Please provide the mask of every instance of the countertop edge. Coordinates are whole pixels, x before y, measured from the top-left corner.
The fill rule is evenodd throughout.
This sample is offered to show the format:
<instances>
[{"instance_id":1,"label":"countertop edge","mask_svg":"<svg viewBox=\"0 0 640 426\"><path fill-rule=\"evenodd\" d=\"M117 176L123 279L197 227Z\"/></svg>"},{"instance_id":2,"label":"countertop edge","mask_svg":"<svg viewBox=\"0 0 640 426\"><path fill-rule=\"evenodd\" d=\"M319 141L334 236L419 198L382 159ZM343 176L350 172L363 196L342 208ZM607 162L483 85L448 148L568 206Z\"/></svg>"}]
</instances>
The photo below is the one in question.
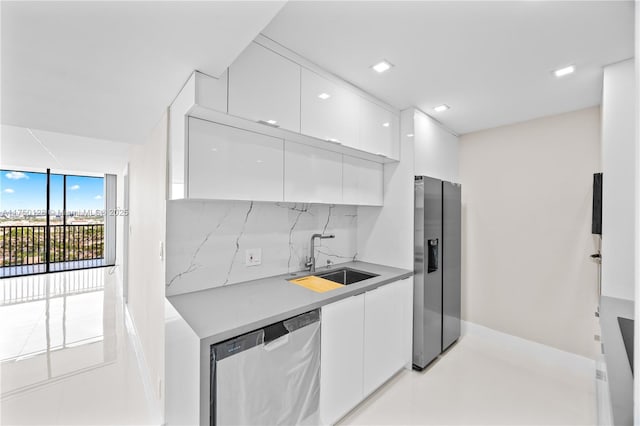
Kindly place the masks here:
<instances>
[{"instance_id":1,"label":"countertop edge","mask_svg":"<svg viewBox=\"0 0 640 426\"><path fill-rule=\"evenodd\" d=\"M201 337L202 344L209 345L215 344L255 330L270 324L290 318L335 302L373 290L381 286L413 276L412 271L401 275L388 278L365 287L358 288L351 292L341 293L332 297L291 310L244 325L218 334L206 337Z\"/></svg>"},{"instance_id":2,"label":"countertop edge","mask_svg":"<svg viewBox=\"0 0 640 426\"><path fill-rule=\"evenodd\" d=\"M357 266L362 270L366 270L366 265L370 265L376 268L387 268L390 270L388 274L381 274L383 278L377 277L373 282L362 285L354 284L348 286L345 290L337 293L327 292L325 297L310 303L306 303L284 311L262 317L225 330L220 332L209 335L203 335L197 331L193 325L189 324L198 337L201 341L201 345L211 345L255 330L261 327L310 311L346 298L358 295L390 283L408 278L414 275L413 271L376 264L362 262ZM182 295L166 296L166 299L180 314L181 308L173 302ZM336 265L336 267L355 267L350 263ZM282 276L278 275L273 277L265 277L264 280L271 280ZM189 323L188 315L182 315L186 322Z\"/></svg>"}]
</instances>

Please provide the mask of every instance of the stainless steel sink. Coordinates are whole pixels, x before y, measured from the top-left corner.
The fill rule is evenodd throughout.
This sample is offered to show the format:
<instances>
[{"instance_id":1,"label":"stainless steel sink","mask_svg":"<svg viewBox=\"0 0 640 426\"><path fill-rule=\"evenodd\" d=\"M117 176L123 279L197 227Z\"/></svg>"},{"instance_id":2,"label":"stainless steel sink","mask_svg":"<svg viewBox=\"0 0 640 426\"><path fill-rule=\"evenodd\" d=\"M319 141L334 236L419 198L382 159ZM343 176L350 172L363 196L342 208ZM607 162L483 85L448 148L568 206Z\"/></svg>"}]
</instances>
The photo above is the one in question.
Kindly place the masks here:
<instances>
[{"instance_id":1,"label":"stainless steel sink","mask_svg":"<svg viewBox=\"0 0 640 426\"><path fill-rule=\"evenodd\" d=\"M349 285L355 283L378 276L377 274L373 274L348 268L341 268L343 269L334 270L329 272L321 273L316 273L315 276L341 284L345 285Z\"/></svg>"}]
</instances>

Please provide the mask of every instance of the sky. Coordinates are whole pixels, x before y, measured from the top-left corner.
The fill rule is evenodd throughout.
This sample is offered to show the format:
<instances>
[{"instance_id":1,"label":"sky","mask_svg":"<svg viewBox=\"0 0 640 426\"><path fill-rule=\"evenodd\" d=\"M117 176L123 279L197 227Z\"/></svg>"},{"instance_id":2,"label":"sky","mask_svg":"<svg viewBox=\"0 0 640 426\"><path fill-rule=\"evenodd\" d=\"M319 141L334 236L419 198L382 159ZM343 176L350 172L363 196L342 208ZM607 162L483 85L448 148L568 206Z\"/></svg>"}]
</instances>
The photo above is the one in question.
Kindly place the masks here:
<instances>
[{"instance_id":1,"label":"sky","mask_svg":"<svg viewBox=\"0 0 640 426\"><path fill-rule=\"evenodd\" d=\"M0 169L0 212L10 210L46 210L46 173L23 172ZM103 177L67 176L67 210L91 210L104 209L104 198ZM61 211L63 207L63 175L51 174L51 209Z\"/></svg>"}]
</instances>

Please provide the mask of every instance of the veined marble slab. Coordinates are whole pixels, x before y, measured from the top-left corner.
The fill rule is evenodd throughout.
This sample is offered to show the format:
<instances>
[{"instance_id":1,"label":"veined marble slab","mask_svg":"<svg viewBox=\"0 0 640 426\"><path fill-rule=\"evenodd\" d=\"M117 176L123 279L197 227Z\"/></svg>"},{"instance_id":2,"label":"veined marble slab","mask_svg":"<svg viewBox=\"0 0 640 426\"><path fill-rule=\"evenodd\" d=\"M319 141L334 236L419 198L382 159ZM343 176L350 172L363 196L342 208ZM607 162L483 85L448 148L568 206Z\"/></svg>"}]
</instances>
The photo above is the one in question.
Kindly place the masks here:
<instances>
[{"instance_id":1,"label":"veined marble slab","mask_svg":"<svg viewBox=\"0 0 640 426\"><path fill-rule=\"evenodd\" d=\"M309 252L309 240L313 233L335 233L335 239L316 240L316 263L319 267L327 265L327 259L336 264L356 260L356 243L357 211L355 206L240 201L187 200L167 201L166 278L166 292L168 296L227 285L302 270ZM245 266L245 249L262 248L262 263L256 266Z\"/></svg>"}]
</instances>

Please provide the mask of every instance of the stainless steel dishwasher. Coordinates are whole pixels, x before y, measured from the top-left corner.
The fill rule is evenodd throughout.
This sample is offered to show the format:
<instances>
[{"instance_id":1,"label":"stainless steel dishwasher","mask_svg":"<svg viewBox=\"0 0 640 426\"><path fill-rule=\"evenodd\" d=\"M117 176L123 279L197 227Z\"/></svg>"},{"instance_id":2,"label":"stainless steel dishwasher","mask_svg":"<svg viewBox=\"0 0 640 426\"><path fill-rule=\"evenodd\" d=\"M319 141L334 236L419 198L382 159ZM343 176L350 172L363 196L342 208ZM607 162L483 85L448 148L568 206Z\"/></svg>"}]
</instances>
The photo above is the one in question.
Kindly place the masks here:
<instances>
[{"instance_id":1,"label":"stainless steel dishwasher","mask_svg":"<svg viewBox=\"0 0 640 426\"><path fill-rule=\"evenodd\" d=\"M211 412L210 425L314 425L319 423L320 359L320 311L317 309L211 346Z\"/></svg>"}]
</instances>

